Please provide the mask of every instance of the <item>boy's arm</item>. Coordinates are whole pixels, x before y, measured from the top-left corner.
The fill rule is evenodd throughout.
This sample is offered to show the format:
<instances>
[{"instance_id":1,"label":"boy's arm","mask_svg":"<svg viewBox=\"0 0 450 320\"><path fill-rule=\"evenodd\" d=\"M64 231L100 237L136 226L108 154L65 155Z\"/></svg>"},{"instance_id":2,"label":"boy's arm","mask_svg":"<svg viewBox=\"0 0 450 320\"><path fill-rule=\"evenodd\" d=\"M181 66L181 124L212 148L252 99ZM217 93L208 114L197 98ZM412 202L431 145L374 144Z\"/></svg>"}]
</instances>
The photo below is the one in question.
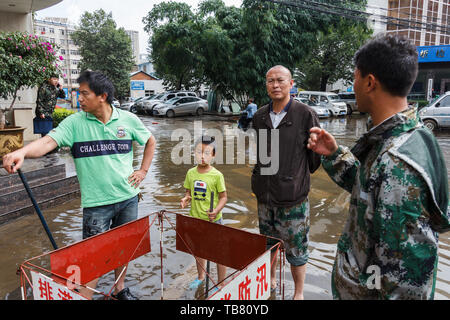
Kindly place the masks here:
<instances>
[{"instance_id":1,"label":"boy's arm","mask_svg":"<svg viewBox=\"0 0 450 320\"><path fill-rule=\"evenodd\" d=\"M180 204L181 208L184 209L191 201L191 191L189 189L185 189L185 196L181 199Z\"/></svg>"},{"instance_id":2,"label":"boy's arm","mask_svg":"<svg viewBox=\"0 0 450 320\"><path fill-rule=\"evenodd\" d=\"M227 193L225 190L224 192L220 192L218 196L219 197L219 201L216 207L211 213L208 209L208 213L207 211L210 221L214 221L214 220L219 212L223 209L227 202Z\"/></svg>"}]
</instances>

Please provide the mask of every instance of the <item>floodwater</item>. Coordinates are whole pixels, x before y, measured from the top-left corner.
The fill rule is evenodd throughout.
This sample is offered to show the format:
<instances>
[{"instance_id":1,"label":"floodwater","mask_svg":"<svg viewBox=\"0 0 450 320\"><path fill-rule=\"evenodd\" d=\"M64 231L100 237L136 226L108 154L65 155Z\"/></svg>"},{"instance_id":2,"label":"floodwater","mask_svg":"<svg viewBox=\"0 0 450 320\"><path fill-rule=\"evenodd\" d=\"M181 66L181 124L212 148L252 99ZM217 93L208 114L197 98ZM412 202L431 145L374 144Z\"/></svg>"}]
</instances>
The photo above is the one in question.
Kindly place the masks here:
<instances>
[{"instance_id":1,"label":"floodwater","mask_svg":"<svg viewBox=\"0 0 450 320\"><path fill-rule=\"evenodd\" d=\"M141 187L144 199L139 205L139 217L164 210L187 214L188 209L180 210L179 202L184 193L183 184L186 172L193 164L175 164L171 156L174 147L179 146L179 140L172 141L171 136L176 128L194 138L194 121L201 121L202 130L217 129L225 134L224 143L226 155L222 164L214 165L224 174L228 196L228 202L223 211L224 225L258 233L257 204L250 187L250 179L254 156L247 142L245 151L229 151L230 145L236 147L237 141L231 134L236 126L235 121L211 116L177 118L171 119L140 116L143 121L156 137L157 146L151 169ZM304 292L305 299L331 299L331 272L336 250L336 245L347 217L350 194L338 188L321 167L312 177L312 188L309 196L311 209L310 254ZM17 268L26 260L53 249L36 215L29 215L0 226L0 299L19 299ZM201 298L201 293L188 291L188 285L196 276L195 260L192 256L175 250L175 232L168 223L164 223L163 236L163 263L164 299L186 299ZM130 263L125 284L141 299L161 299L161 268L159 250L160 228L155 224L150 228L152 251ZM81 240L81 228L82 216L79 199L61 205L43 212L59 248ZM343 118L321 119L321 126L333 134L341 145L352 146L359 136L366 131L366 116L353 115ZM435 299L450 299L450 232L440 235L439 259ZM75 169L69 152L61 151L38 160L26 160L24 171L54 164L66 163L67 175L73 175ZM436 135L443 151L448 170L450 168L450 132L438 132ZM288 263L285 265L285 299L292 299L293 285ZM114 282L112 271L101 278L97 289L108 293ZM143 147L138 146L135 151L135 167L138 168L142 155ZM173 215L168 214L168 219L174 223ZM234 161L227 155L235 153ZM246 161L239 161L239 156L243 156ZM211 270L215 278L215 265ZM93 298L102 298L99 294Z\"/></svg>"}]
</instances>

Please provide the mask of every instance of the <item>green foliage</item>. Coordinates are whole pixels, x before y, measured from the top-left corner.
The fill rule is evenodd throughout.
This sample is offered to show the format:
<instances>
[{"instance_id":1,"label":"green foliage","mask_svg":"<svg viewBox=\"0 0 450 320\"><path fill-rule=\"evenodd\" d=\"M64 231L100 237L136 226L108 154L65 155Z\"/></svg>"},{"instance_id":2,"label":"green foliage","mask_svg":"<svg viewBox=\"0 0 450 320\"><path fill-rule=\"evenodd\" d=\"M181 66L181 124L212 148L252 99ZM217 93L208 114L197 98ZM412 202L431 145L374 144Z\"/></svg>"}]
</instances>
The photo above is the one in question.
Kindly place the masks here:
<instances>
[{"instance_id":1,"label":"green foliage","mask_svg":"<svg viewBox=\"0 0 450 320\"><path fill-rule=\"evenodd\" d=\"M111 15L100 9L92 13L86 12L82 15L77 30L72 34L72 38L79 47L82 58L79 66L80 72L88 69L100 71L107 75L109 79L113 82L116 92L116 97L121 98L129 95L130 83L129 75L134 64L131 43L130 39L123 28L117 28L116 24Z\"/></svg>"},{"instance_id":2,"label":"green foliage","mask_svg":"<svg viewBox=\"0 0 450 320\"><path fill-rule=\"evenodd\" d=\"M372 34L372 30L368 29L365 23L357 22L341 19L339 21L330 26L325 30L318 32L315 40L311 49L299 62L296 67L297 72L294 78L300 87L309 90L326 91L326 85L331 84L341 79L347 84L351 83L353 78L353 71L352 62L354 54L358 49Z\"/></svg>"},{"instance_id":3,"label":"green foliage","mask_svg":"<svg viewBox=\"0 0 450 320\"><path fill-rule=\"evenodd\" d=\"M201 83L208 84L217 92L229 99L234 100L242 105L248 95L253 96L258 106L268 101L265 85L265 74L271 66L281 64L294 71L297 66L302 70L306 57L311 58L320 35L358 32L358 36L350 37L346 34L342 36L342 42L355 42L359 45L359 36L364 33L357 28L353 22L346 22L348 28L341 27L342 20L339 16L324 14L260 0L243 0L241 8L227 7L222 0L202 0L194 13L187 4L174 2L163 2L156 5L143 20L145 31L151 35L149 42L149 51L156 71L170 88L183 89L195 88ZM349 71L349 59L335 62L334 67ZM353 9L366 0L343 1L341 5L351 5ZM335 79L339 74L327 74L327 80ZM353 46L346 54L353 55ZM318 75L323 71L315 65ZM322 1L335 5L332 0ZM333 68L330 62L329 69Z\"/></svg>"},{"instance_id":4,"label":"green foliage","mask_svg":"<svg viewBox=\"0 0 450 320\"><path fill-rule=\"evenodd\" d=\"M75 111L66 109L64 108L58 108L56 109L55 109L52 115L53 121L53 127L56 128L59 124L62 121L69 116L75 113Z\"/></svg>"},{"instance_id":5,"label":"green foliage","mask_svg":"<svg viewBox=\"0 0 450 320\"><path fill-rule=\"evenodd\" d=\"M60 61L63 60L62 56L57 56L56 52L57 48L55 44L44 41L36 35L19 32L0 32L0 97L4 99L12 98L14 99L19 89L32 88L39 85L49 78L54 74L61 74L60 69ZM10 107L13 107L13 102Z\"/></svg>"}]
</instances>

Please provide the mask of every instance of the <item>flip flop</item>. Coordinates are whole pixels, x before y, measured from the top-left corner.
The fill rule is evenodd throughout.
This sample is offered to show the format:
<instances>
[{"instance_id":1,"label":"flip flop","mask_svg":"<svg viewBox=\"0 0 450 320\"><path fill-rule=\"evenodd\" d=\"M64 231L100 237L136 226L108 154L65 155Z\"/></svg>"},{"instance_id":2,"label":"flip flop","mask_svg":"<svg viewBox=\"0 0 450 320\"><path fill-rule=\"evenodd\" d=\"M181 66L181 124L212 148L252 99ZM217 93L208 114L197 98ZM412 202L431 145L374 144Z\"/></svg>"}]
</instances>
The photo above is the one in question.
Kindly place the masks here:
<instances>
[{"instance_id":1,"label":"flip flop","mask_svg":"<svg viewBox=\"0 0 450 320\"><path fill-rule=\"evenodd\" d=\"M198 288L203 282L203 280L196 279L189 284L189 289L193 290Z\"/></svg>"}]
</instances>

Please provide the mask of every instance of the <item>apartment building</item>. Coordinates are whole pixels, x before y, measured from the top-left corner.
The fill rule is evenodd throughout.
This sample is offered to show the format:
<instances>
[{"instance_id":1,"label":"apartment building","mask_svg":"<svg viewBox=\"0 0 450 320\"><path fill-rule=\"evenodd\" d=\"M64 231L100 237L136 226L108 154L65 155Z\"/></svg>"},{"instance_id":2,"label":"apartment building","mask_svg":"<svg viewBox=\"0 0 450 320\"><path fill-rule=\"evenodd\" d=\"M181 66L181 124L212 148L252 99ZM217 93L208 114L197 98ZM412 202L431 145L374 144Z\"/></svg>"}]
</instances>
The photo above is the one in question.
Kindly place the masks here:
<instances>
[{"instance_id":1,"label":"apartment building","mask_svg":"<svg viewBox=\"0 0 450 320\"><path fill-rule=\"evenodd\" d=\"M387 3L387 33L397 33L406 36L415 42L416 46L425 46L450 45L450 0L388 0Z\"/></svg>"},{"instance_id":2,"label":"apartment building","mask_svg":"<svg viewBox=\"0 0 450 320\"><path fill-rule=\"evenodd\" d=\"M140 56L139 37L139 33L138 31L130 30L125 30L126 33L129 37L131 41L131 45L134 58L135 65L138 65L140 62Z\"/></svg>"},{"instance_id":3,"label":"apartment building","mask_svg":"<svg viewBox=\"0 0 450 320\"><path fill-rule=\"evenodd\" d=\"M61 18L52 17L41 20L35 20L35 34L39 35L44 40L56 44L60 47L59 54L64 58L62 68L62 70L65 75L64 79L62 80L62 84L67 96L73 89L77 89L79 86L76 81L79 75L78 65L81 60L80 52L78 47L71 38L70 36L75 30L75 25L70 23L67 18Z\"/></svg>"},{"instance_id":4,"label":"apartment building","mask_svg":"<svg viewBox=\"0 0 450 320\"><path fill-rule=\"evenodd\" d=\"M65 75L63 82L63 87L67 95L73 90L78 88L79 86L76 80L79 76L79 72L78 65L82 59L79 48L69 36L75 31L76 26L70 22L67 18L52 17L48 17L41 20L35 20L34 28L35 33L45 40L59 45L60 49L59 54L64 57L62 70ZM139 35L138 31L126 30L127 35L130 37L136 65L138 65L139 55Z\"/></svg>"}]
</instances>

